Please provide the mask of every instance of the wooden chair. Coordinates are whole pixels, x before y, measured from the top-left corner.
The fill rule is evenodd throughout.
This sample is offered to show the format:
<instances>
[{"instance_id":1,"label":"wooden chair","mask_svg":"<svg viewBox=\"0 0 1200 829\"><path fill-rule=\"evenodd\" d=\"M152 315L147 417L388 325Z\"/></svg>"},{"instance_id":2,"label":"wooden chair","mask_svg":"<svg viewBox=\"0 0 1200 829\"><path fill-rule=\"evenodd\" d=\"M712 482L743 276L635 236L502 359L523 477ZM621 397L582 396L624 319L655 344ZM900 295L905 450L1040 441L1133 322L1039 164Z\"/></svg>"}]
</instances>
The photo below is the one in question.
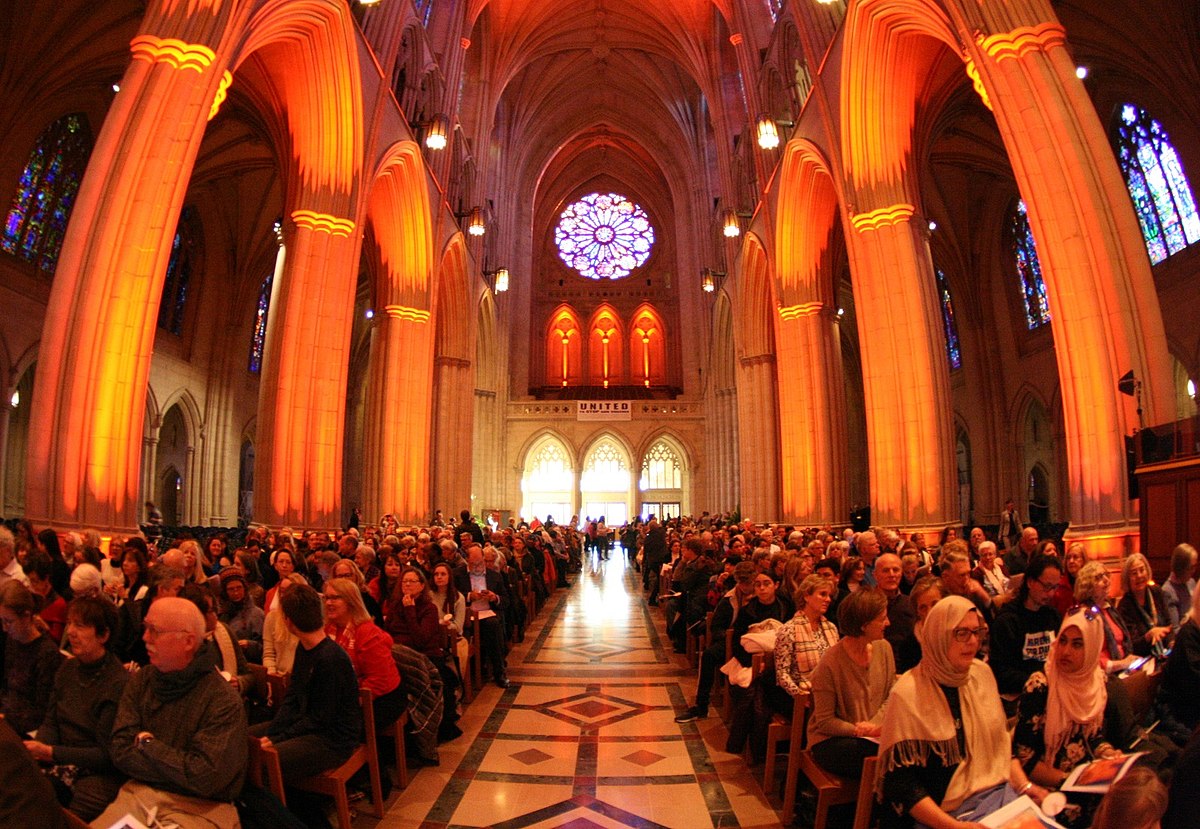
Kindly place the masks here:
<instances>
[{"instance_id":1,"label":"wooden chair","mask_svg":"<svg viewBox=\"0 0 1200 829\"><path fill-rule=\"evenodd\" d=\"M468 641L468 653L464 656L459 656L458 643L463 637L459 633L448 631L445 648L449 659L455 660L454 664L458 667L459 678L462 684L463 694L462 699L464 706L473 699L474 691L471 673L471 657Z\"/></svg>"},{"instance_id":2,"label":"wooden chair","mask_svg":"<svg viewBox=\"0 0 1200 829\"><path fill-rule=\"evenodd\" d=\"M788 728L789 747L787 768L785 773L784 804L785 814L794 814L800 766L800 753L806 746L806 733L808 716L811 710L811 694L802 693L793 698L793 716ZM771 765L772 776L775 767ZM768 752L772 747L768 742Z\"/></svg>"},{"instance_id":3,"label":"wooden chair","mask_svg":"<svg viewBox=\"0 0 1200 829\"><path fill-rule=\"evenodd\" d=\"M1149 675L1143 669L1124 677L1120 680L1128 695L1135 722L1141 725L1145 725L1153 709L1163 672L1159 669L1155 674ZM1163 660L1159 660L1160 666Z\"/></svg>"},{"instance_id":4,"label":"wooden chair","mask_svg":"<svg viewBox=\"0 0 1200 829\"><path fill-rule=\"evenodd\" d=\"M359 689L359 700L364 722L365 740L341 766L299 781L289 781L295 788L332 796L335 801L340 829L351 829L351 818L346 784L355 773L365 765L369 771L373 812L377 818L382 818L384 814L381 780L376 745L376 731L372 706L373 696L369 689ZM263 749L267 754L272 749ZM274 761L278 763L277 753Z\"/></svg>"},{"instance_id":5,"label":"wooden chair","mask_svg":"<svg viewBox=\"0 0 1200 829\"><path fill-rule=\"evenodd\" d=\"M261 743L262 738L254 736L248 736L248 778L250 783L260 788L265 788L271 792L279 799L280 803L286 806L286 797L278 753L272 748L265 748Z\"/></svg>"},{"instance_id":6,"label":"wooden chair","mask_svg":"<svg viewBox=\"0 0 1200 829\"><path fill-rule=\"evenodd\" d=\"M406 757L405 734L405 727L408 721L408 715L406 711L401 713L400 717L393 723L380 732L381 737L394 737L396 760L396 785L400 788L407 787L409 779Z\"/></svg>"},{"instance_id":7,"label":"wooden chair","mask_svg":"<svg viewBox=\"0 0 1200 829\"><path fill-rule=\"evenodd\" d=\"M717 676L717 681L723 693L721 715L722 719L725 723L729 723L732 713L733 697L728 677L718 669L728 663L732 657L734 632L732 628L725 631L725 645L724 658L718 667Z\"/></svg>"},{"instance_id":8,"label":"wooden chair","mask_svg":"<svg viewBox=\"0 0 1200 829\"><path fill-rule=\"evenodd\" d=\"M483 685L482 678L482 665L483 657L481 643L482 642L479 618L476 610L468 608L467 616L469 631L466 635L470 644L470 656L472 681L476 689L482 689Z\"/></svg>"},{"instance_id":9,"label":"wooden chair","mask_svg":"<svg viewBox=\"0 0 1200 829\"><path fill-rule=\"evenodd\" d=\"M804 747L807 714L810 709L811 697L805 693L793 697L793 708L791 719L775 712L767 728L763 789L765 794L770 795L774 789L776 769L780 745L787 743L789 747L787 753L790 761L793 751L798 751ZM764 668L767 660L774 658L769 654L754 654L752 664L753 675L756 680ZM794 801L795 792L793 784L792 797ZM795 727L799 722L799 728Z\"/></svg>"},{"instance_id":10,"label":"wooden chair","mask_svg":"<svg viewBox=\"0 0 1200 829\"><path fill-rule=\"evenodd\" d=\"M825 829L830 808L840 804L856 803L853 829L869 829L874 798L874 785L878 759L873 756L865 759L861 776L858 781L837 776L823 769L815 762L810 751L806 749L794 753L798 757L800 769L818 791L816 814L812 829ZM788 805L785 800L785 816L792 814L786 810ZM791 806L794 810L794 798Z\"/></svg>"}]
</instances>

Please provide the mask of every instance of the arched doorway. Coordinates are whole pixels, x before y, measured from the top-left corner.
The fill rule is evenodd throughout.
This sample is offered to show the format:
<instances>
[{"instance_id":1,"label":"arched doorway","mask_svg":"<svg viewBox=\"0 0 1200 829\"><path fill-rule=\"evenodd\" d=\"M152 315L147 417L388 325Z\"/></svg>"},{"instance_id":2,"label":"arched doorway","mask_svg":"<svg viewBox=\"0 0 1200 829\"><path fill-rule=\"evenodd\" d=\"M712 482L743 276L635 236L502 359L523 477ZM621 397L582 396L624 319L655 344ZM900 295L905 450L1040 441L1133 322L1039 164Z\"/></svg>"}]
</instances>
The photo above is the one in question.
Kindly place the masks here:
<instances>
[{"instance_id":1,"label":"arched doorway","mask_svg":"<svg viewBox=\"0 0 1200 829\"><path fill-rule=\"evenodd\" d=\"M956 463L961 515L961 521L964 527L970 527L974 524L972 474L972 464L969 438L965 430L960 428L957 433L956 444Z\"/></svg>"},{"instance_id":2,"label":"arched doorway","mask_svg":"<svg viewBox=\"0 0 1200 829\"><path fill-rule=\"evenodd\" d=\"M1028 493L1028 514L1030 522L1035 525L1044 525L1049 522L1050 510L1050 489L1049 478L1045 469L1040 463L1033 466L1029 474Z\"/></svg>"},{"instance_id":3,"label":"arched doorway","mask_svg":"<svg viewBox=\"0 0 1200 829\"><path fill-rule=\"evenodd\" d=\"M687 470L683 453L673 442L660 437L648 449L642 460L638 486L640 497L640 515L644 520L653 514L662 519L675 518L689 511L685 502L685 477Z\"/></svg>"},{"instance_id":4,"label":"arched doorway","mask_svg":"<svg viewBox=\"0 0 1200 829\"><path fill-rule=\"evenodd\" d=\"M526 457L521 485L523 496L521 516L530 520L535 516L544 521L550 516L558 523L566 523L574 513L575 476L570 454L561 440L549 435L534 443Z\"/></svg>"},{"instance_id":5,"label":"arched doorway","mask_svg":"<svg viewBox=\"0 0 1200 829\"><path fill-rule=\"evenodd\" d=\"M177 526L181 524L180 510L183 480L181 476L174 466L168 466L159 481L158 503L163 517L163 523L167 526Z\"/></svg>"},{"instance_id":6,"label":"arched doorway","mask_svg":"<svg viewBox=\"0 0 1200 829\"><path fill-rule=\"evenodd\" d=\"M238 522L243 526L248 525L253 519L254 460L254 451L253 444L248 440L244 440L240 449L239 471Z\"/></svg>"},{"instance_id":7,"label":"arched doorway","mask_svg":"<svg viewBox=\"0 0 1200 829\"><path fill-rule=\"evenodd\" d=\"M582 505L580 517L597 519L603 516L607 525L611 527L619 527L629 520L633 481L629 454L619 442L610 436L604 436L597 440L588 451L583 462L580 483Z\"/></svg>"},{"instance_id":8,"label":"arched doorway","mask_svg":"<svg viewBox=\"0 0 1200 829\"><path fill-rule=\"evenodd\" d=\"M164 525L175 526L188 522L189 517L186 513L183 486L187 473L191 453L188 429L180 404L174 404L164 415L159 433L156 462L157 467L155 500L163 515Z\"/></svg>"},{"instance_id":9,"label":"arched doorway","mask_svg":"<svg viewBox=\"0 0 1200 829\"><path fill-rule=\"evenodd\" d=\"M22 375L8 401L0 402L9 406L5 454L5 463L3 487L4 498L3 515L23 515L25 510L26 458L30 422L32 410L31 405L35 365L31 365Z\"/></svg>"}]
</instances>

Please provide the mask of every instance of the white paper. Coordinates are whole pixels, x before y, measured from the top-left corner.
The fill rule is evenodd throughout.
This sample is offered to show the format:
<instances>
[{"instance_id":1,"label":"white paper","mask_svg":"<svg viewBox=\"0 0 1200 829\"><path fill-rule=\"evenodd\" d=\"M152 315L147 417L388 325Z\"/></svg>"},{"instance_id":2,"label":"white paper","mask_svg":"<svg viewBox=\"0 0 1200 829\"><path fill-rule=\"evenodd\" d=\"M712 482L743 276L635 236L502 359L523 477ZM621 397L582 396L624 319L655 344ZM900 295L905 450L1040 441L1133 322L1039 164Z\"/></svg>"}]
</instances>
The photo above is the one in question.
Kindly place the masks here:
<instances>
[{"instance_id":1,"label":"white paper","mask_svg":"<svg viewBox=\"0 0 1200 829\"><path fill-rule=\"evenodd\" d=\"M478 619L483 619L492 618L496 616L495 612L489 609L477 611L476 615Z\"/></svg>"},{"instance_id":2,"label":"white paper","mask_svg":"<svg viewBox=\"0 0 1200 829\"><path fill-rule=\"evenodd\" d=\"M989 815L979 818L970 814L966 819L975 820L992 829L1039 829L1044 826L1065 829L1061 825L1041 812L1034 801L1027 795L1023 795Z\"/></svg>"},{"instance_id":3,"label":"white paper","mask_svg":"<svg viewBox=\"0 0 1200 829\"><path fill-rule=\"evenodd\" d=\"M1077 766L1066 779L1060 789L1065 792L1105 793L1112 784L1121 779L1136 760L1147 752L1136 752L1112 760L1099 760Z\"/></svg>"}]
</instances>

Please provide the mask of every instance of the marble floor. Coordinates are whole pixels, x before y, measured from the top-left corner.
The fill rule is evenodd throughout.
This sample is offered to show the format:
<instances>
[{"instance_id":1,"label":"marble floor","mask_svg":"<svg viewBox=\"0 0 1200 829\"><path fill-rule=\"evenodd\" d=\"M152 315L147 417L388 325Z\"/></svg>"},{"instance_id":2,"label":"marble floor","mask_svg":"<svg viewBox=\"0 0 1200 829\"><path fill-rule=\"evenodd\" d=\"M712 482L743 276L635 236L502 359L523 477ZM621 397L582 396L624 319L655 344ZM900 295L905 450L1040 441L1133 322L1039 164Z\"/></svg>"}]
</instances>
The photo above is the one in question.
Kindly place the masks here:
<instances>
[{"instance_id":1,"label":"marble floor","mask_svg":"<svg viewBox=\"0 0 1200 829\"><path fill-rule=\"evenodd\" d=\"M466 827L509 827L591 829L626 827L778 827L781 820L761 790L761 771L753 775L741 756L724 753L725 729L717 715L689 724L675 724L673 717L693 699L697 675L663 635L660 611L648 607L641 592L640 575L625 566L618 550L609 561L595 564L573 578L573 587L557 591L508 658L510 688L488 685L468 707L460 723L465 735L440 747L441 766L419 770L405 790L393 795L379 829ZM355 824L365 826L375 821L361 816Z\"/></svg>"}]
</instances>

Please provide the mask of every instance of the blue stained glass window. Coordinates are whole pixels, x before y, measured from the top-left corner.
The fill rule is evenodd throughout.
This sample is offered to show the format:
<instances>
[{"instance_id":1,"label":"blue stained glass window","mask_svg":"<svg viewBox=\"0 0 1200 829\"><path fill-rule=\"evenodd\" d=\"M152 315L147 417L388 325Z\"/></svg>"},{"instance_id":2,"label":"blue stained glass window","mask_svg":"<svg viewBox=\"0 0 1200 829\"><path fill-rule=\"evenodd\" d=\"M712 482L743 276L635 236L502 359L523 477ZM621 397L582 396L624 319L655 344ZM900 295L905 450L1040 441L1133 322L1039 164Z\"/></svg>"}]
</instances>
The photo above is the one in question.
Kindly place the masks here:
<instances>
[{"instance_id":1,"label":"blue stained glass window","mask_svg":"<svg viewBox=\"0 0 1200 829\"><path fill-rule=\"evenodd\" d=\"M1120 165L1139 220L1151 262L1156 264L1200 239L1200 221L1192 191L1177 153L1170 141L1165 129L1144 110L1132 104L1127 104L1122 107L1114 127L1114 140Z\"/></svg>"},{"instance_id":2,"label":"blue stained glass window","mask_svg":"<svg viewBox=\"0 0 1200 829\"><path fill-rule=\"evenodd\" d=\"M434 0L414 0L418 19L420 19L423 26L428 27L434 2Z\"/></svg>"},{"instance_id":3,"label":"blue stained glass window","mask_svg":"<svg viewBox=\"0 0 1200 829\"><path fill-rule=\"evenodd\" d=\"M39 138L20 177L17 190L0 234L0 248L32 263L46 273L53 273L60 253L67 223L93 144L92 136L83 114L72 114L63 117L48 126Z\"/></svg>"},{"instance_id":4,"label":"blue stained glass window","mask_svg":"<svg viewBox=\"0 0 1200 829\"><path fill-rule=\"evenodd\" d=\"M593 279L618 279L628 276L633 269L645 263L655 239L653 228L645 211L623 195L592 193L567 207L562 213L554 236L562 261L585 277Z\"/></svg>"},{"instance_id":5,"label":"blue stained glass window","mask_svg":"<svg viewBox=\"0 0 1200 829\"><path fill-rule=\"evenodd\" d=\"M778 22L779 18L783 15L784 11L785 0L767 0L767 5L771 16L772 22Z\"/></svg>"},{"instance_id":6,"label":"blue stained glass window","mask_svg":"<svg viewBox=\"0 0 1200 829\"><path fill-rule=\"evenodd\" d=\"M273 278L273 272L264 279L261 286L256 308L254 325L249 358L249 371L253 373L261 372Z\"/></svg>"},{"instance_id":7,"label":"blue stained glass window","mask_svg":"<svg viewBox=\"0 0 1200 829\"><path fill-rule=\"evenodd\" d=\"M1025 204L1023 200L1018 200L1010 221L1011 241L1017 270L1020 280L1028 330L1032 330L1049 323L1051 319L1049 304L1035 243L1029 223Z\"/></svg>"},{"instance_id":8,"label":"blue stained glass window","mask_svg":"<svg viewBox=\"0 0 1200 829\"><path fill-rule=\"evenodd\" d=\"M176 335L181 335L186 303L199 246L199 233L197 213L193 206L185 206L178 221L163 287L157 322L158 327Z\"/></svg>"},{"instance_id":9,"label":"blue stained glass window","mask_svg":"<svg viewBox=\"0 0 1200 829\"><path fill-rule=\"evenodd\" d=\"M945 274L940 268L935 270L946 340L947 356L952 370L960 369L962 365L961 352L954 311Z\"/></svg>"}]
</instances>

